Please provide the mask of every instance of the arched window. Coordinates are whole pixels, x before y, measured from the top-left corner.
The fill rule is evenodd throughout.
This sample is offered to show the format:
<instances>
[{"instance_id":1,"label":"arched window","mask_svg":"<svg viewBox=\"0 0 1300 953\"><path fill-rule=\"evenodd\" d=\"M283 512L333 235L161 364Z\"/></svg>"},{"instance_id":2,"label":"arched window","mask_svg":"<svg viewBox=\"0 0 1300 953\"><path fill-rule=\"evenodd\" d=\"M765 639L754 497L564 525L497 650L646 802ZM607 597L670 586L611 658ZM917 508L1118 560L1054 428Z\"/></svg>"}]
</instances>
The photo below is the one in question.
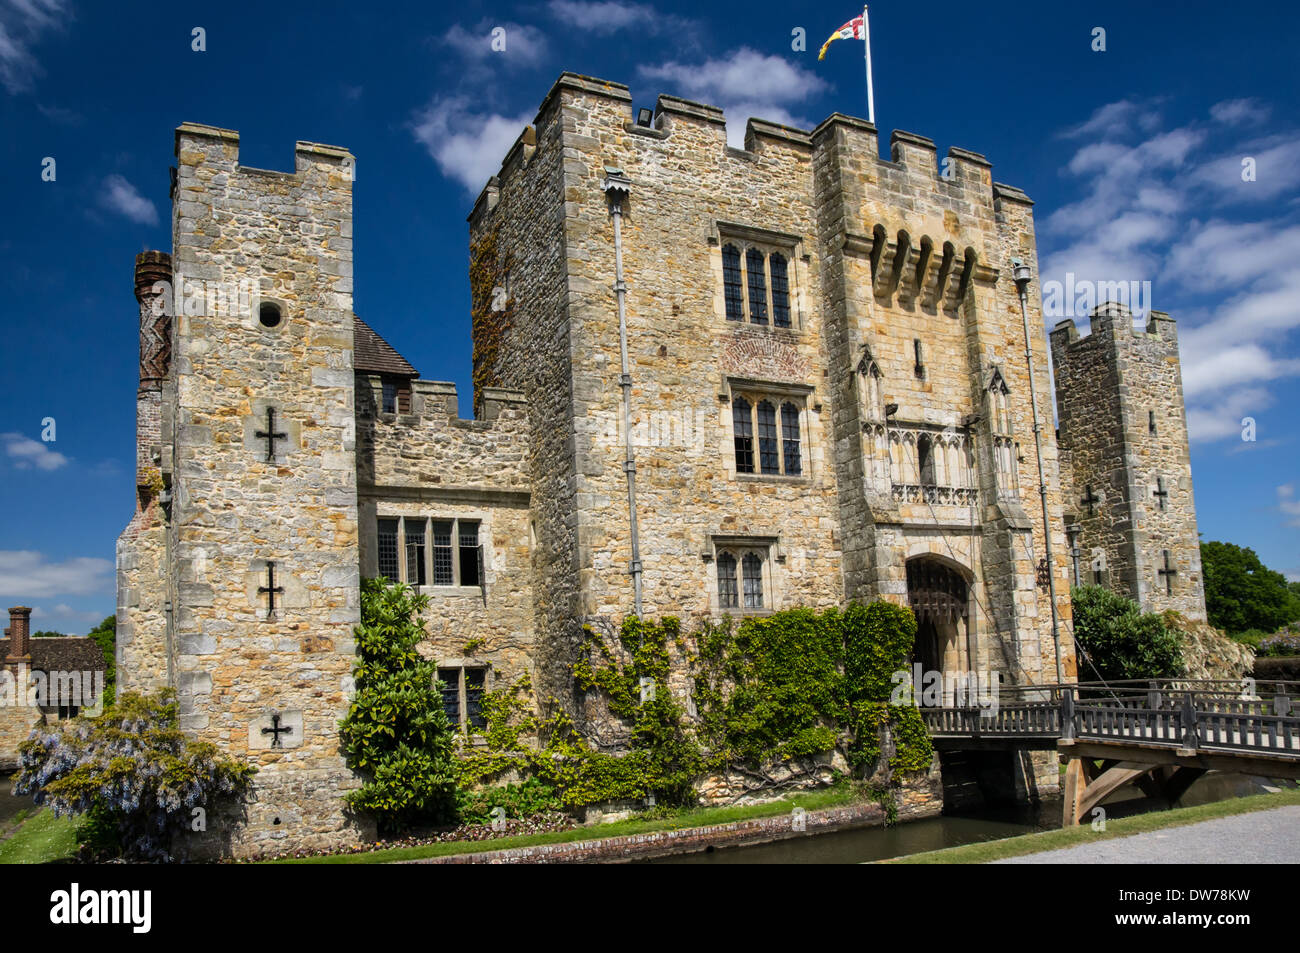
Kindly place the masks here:
<instances>
[{"instance_id":1,"label":"arched window","mask_svg":"<svg viewBox=\"0 0 1300 953\"><path fill-rule=\"evenodd\" d=\"M751 322L758 324L767 324L767 296L764 254L756 248L750 248L746 255L746 266Z\"/></svg>"},{"instance_id":2,"label":"arched window","mask_svg":"<svg viewBox=\"0 0 1300 953\"><path fill-rule=\"evenodd\" d=\"M733 244L726 244L722 250L726 315L727 320L742 321L744 317L743 296L739 250Z\"/></svg>"},{"instance_id":3,"label":"arched window","mask_svg":"<svg viewBox=\"0 0 1300 953\"><path fill-rule=\"evenodd\" d=\"M761 472L765 474L780 474L780 464L777 434L775 407L765 399L757 405L759 447Z\"/></svg>"},{"instance_id":4,"label":"arched window","mask_svg":"<svg viewBox=\"0 0 1300 953\"><path fill-rule=\"evenodd\" d=\"M733 421L737 473L754 473L753 437L753 427L751 413L751 405L742 397L737 397L733 402Z\"/></svg>"},{"instance_id":5,"label":"arched window","mask_svg":"<svg viewBox=\"0 0 1300 953\"><path fill-rule=\"evenodd\" d=\"M781 416L783 447L785 466L785 474L790 475L801 475L801 461L799 415L798 408L792 403L787 402L782 405Z\"/></svg>"},{"instance_id":6,"label":"arched window","mask_svg":"<svg viewBox=\"0 0 1300 953\"><path fill-rule=\"evenodd\" d=\"M762 577L762 561L756 553L745 553L742 559L742 567L744 602L744 608L763 608Z\"/></svg>"},{"instance_id":7,"label":"arched window","mask_svg":"<svg viewBox=\"0 0 1300 953\"><path fill-rule=\"evenodd\" d=\"M720 609L739 608L737 577L737 566L735 557L731 553L724 552L718 555L717 565L719 600Z\"/></svg>"},{"instance_id":8,"label":"arched window","mask_svg":"<svg viewBox=\"0 0 1300 953\"><path fill-rule=\"evenodd\" d=\"M773 253L769 259L771 272L772 294L773 324L777 327L787 328L791 326L787 264L785 257L778 253Z\"/></svg>"},{"instance_id":9,"label":"arched window","mask_svg":"<svg viewBox=\"0 0 1300 953\"><path fill-rule=\"evenodd\" d=\"M932 439L928 434L922 434L917 441L917 447L919 480L922 486L936 486L935 464Z\"/></svg>"}]
</instances>

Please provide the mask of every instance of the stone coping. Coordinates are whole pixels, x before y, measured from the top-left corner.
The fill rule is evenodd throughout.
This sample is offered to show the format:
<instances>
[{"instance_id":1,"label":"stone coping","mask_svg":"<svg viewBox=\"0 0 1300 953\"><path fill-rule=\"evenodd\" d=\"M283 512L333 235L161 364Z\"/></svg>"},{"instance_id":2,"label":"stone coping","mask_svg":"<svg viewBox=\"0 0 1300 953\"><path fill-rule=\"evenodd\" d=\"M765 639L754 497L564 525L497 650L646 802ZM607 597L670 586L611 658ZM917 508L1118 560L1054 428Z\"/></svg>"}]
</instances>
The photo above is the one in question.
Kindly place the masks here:
<instances>
[{"instance_id":1,"label":"stone coping","mask_svg":"<svg viewBox=\"0 0 1300 953\"><path fill-rule=\"evenodd\" d=\"M874 802L858 802L852 804L807 812L802 816L804 831L794 831L792 813L701 827L676 829L560 843L554 843L396 862L414 864L604 863L622 862L698 852L710 847L754 845L861 827L882 826L885 820L883 808Z\"/></svg>"}]
</instances>

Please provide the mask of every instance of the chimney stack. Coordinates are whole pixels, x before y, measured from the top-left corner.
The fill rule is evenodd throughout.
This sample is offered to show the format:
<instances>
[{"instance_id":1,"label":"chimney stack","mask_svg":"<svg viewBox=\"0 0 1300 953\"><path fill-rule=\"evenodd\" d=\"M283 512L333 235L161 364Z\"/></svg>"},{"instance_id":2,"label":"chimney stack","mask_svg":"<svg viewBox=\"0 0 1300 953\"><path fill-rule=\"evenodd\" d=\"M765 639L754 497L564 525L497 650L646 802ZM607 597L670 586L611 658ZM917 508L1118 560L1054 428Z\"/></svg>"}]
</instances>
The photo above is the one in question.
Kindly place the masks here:
<instances>
[{"instance_id":1,"label":"chimney stack","mask_svg":"<svg viewBox=\"0 0 1300 953\"><path fill-rule=\"evenodd\" d=\"M135 257L134 287L140 310L140 391L159 390L163 379L167 377L171 359L172 318L174 299L172 287L173 273L171 255L160 251L145 251Z\"/></svg>"},{"instance_id":2,"label":"chimney stack","mask_svg":"<svg viewBox=\"0 0 1300 953\"><path fill-rule=\"evenodd\" d=\"M31 608L19 606L9 608L10 624L8 631L9 635L9 645L7 661L12 663L30 661L30 620Z\"/></svg>"}]
</instances>

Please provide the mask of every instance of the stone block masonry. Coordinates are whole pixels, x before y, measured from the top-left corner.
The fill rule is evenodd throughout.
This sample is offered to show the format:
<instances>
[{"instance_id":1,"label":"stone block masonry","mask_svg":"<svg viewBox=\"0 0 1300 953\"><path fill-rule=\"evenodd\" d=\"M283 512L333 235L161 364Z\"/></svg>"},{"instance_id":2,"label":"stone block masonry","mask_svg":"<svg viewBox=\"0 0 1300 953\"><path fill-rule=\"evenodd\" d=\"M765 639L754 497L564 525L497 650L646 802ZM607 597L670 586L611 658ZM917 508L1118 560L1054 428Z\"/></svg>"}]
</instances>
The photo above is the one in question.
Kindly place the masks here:
<instances>
[{"instance_id":1,"label":"stone block masonry","mask_svg":"<svg viewBox=\"0 0 1300 953\"><path fill-rule=\"evenodd\" d=\"M455 386L428 380L352 311L352 156L341 148L298 142L293 173L241 167L238 133L189 123L177 129L172 252L141 255L135 276L141 327L137 511L118 548L120 678L124 687L176 686L186 729L261 767L245 821L214 832L206 846L240 854L351 844L368 833L341 801L357 784L338 748L337 723L348 707L361 576L393 575L430 595L425 650L457 683L447 696L471 744L476 693L530 675L541 714L558 703L588 730L603 720L571 675L588 623L606 630L634 611L631 528L635 506L645 615L699 621L880 598L914 607L920 621L915 660L932 669L996 671L1005 685L1055 682L1058 668L1046 579L1056 579L1062 632L1069 629L1067 525L1085 482L1103 498L1093 525L1106 565L1147 604L1203 613L1174 324L1158 315L1145 335L1110 333L1099 315L1090 343L1054 333L1063 459L1049 425L1048 344L1040 333L1026 346L1011 262L1037 262L1031 199L995 181L983 155L952 147L939 170L933 141L898 130L883 156L874 125L835 113L810 132L752 119L742 149L729 148L721 109L661 95L650 126L637 126L626 85L562 73L469 214L476 420L460 418ZM249 288L249 295L196 295L166 316L154 287L169 274L176 287ZM1039 507L1029 367L1033 366L1042 432L1048 518ZM1022 786L1047 784L1047 766L1025 763ZM675 666L668 690L690 691L684 664ZM1061 675L1076 671L1069 638L1060 647ZM1030 285L1030 326L1042 323L1036 286ZM621 201L617 243L609 183Z\"/></svg>"},{"instance_id":2,"label":"stone block masonry","mask_svg":"<svg viewBox=\"0 0 1300 953\"><path fill-rule=\"evenodd\" d=\"M1059 322L1050 335L1056 378L1061 446L1069 451L1071 463L1065 479L1068 518L1077 531L1081 583L1100 583L1139 603L1147 611L1177 610L1192 620L1205 621L1206 615L1176 323L1164 312L1152 311L1144 330L1135 330L1131 311L1121 304L1105 303L1093 310L1090 335L1080 337L1072 319Z\"/></svg>"},{"instance_id":3,"label":"stone block masonry","mask_svg":"<svg viewBox=\"0 0 1300 953\"><path fill-rule=\"evenodd\" d=\"M347 816L342 796L358 784L340 752L337 724L348 708L354 650L352 629L360 620L353 366L351 155L342 149L299 141L292 174L241 167L236 132L187 123L177 130L172 257L177 284L251 285L258 293L245 309L186 308L177 315L173 341L174 420L172 430L169 582L174 634L170 662L181 697L183 727L259 767L245 822L233 830L210 830L207 840L237 854L346 843L367 836L367 825ZM302 732L291 747L251 744L275 712ZM260 430L273 439L245 440Z\"/></svg>"}]
</instances>

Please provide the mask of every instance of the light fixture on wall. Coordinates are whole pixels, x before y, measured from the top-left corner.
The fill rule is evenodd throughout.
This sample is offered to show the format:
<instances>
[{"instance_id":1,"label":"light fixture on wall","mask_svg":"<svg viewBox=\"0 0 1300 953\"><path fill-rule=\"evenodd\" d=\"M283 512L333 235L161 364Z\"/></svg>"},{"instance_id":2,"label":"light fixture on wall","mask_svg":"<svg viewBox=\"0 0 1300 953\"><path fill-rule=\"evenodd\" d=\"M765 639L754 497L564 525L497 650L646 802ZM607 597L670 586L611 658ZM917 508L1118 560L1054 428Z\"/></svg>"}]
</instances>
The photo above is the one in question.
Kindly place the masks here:
<instances>
[{"instance_id":1,"label":"light fixture on wall","mask_svg":"<svg viewBox=\"0 0 1300 953\"><path fill-rule=\"evenodd\" d=\"M652 125L653 113L651 109L647 108L639 108L636 125L649 128Z\"/></svg>"}]
</instances>

